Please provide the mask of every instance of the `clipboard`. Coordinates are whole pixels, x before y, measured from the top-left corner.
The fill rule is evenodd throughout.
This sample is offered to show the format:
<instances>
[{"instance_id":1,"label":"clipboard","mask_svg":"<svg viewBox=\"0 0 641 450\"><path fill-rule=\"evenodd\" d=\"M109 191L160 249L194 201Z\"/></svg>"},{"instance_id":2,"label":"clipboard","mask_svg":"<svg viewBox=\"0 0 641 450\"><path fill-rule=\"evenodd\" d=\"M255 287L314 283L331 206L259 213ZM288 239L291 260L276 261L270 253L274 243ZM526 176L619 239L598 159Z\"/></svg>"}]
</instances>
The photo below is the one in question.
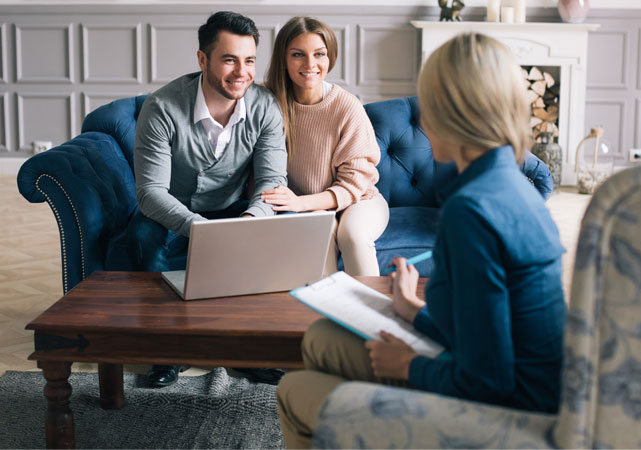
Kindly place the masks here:
<instances>
[{"instance_id":1,"label":"clipboard","mask_svg":"<svg viewBox=\"0 0 641 450\"><path fill-rule=\"evenodd\" d=\"M290 294L300 302L366 340L380 340L379 331L384 330L403 340L419 354L435 359L444 349L441 345L428 338L415 329L412 324L399 317L393 312L390 298L374 289L369 287L348 275L342 270L312 284L292 290Z\"/></svg>"}]
</instances>

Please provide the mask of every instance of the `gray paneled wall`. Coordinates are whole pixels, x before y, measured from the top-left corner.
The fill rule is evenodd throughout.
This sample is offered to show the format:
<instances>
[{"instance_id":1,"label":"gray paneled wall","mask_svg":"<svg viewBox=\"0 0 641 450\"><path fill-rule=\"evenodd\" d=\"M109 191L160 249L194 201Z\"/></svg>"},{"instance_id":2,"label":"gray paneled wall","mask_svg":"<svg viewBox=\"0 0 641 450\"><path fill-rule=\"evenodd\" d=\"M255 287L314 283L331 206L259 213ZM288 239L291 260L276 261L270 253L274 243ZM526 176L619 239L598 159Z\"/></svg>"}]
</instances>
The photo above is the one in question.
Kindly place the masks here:
<instances>
[{"instance_id":1,"label":"gray paneled wall","mask_svg":"<svg viewBox=\"0 0 641 450\"><path fill-rule=\"evenodd\" d=\"M29 156L34 140L52 141L55 146L78 134L84 117L93 109L114 99L151 92L183 73L197 70L197 29L213 10L205 5L120 6L0 6L0 156ZM339 59L329 78L355 94L365 103L390 98L414 95L420 60L419 33L408 22L414 19L437 19L438 10L432 7L276 6L234 5L230 3L215 9L231 9L250 15L256 22L262 35L258 50L257 81L262 81L276 33L288 18L294 15L315 15L328 23L336 30L339 46ZM602 24L602 28L590 36L586 129L599 123L605 126L607 136L622 165L626 162L629 148L641 146L641 11L594 10L588 21ZM538 9L528 12L528 21L559 21L555 9ZM465 20L481 20L484 12L481 8L469 8L463 11Z\"/></svg>"},{"instance_id":2,"label":"gray paneled wall","mask_svg":"<svg viewBox=\"0 0 641 450\"><path fill-rule=\"evenodd\" d=\"M591 33L589 40L589 55L587 81L588 93L586 101L586 134L591 126L600 125L604 126L607 138L611 145L618 160L617 165L628 165L630 148L641 148L641 65L641 13L628 11L624 14L614 14L610 12L600 13L598 21L602 26L597 32ZM587 148L591 154L593 148Z\"/></svg>"}]
</instances>

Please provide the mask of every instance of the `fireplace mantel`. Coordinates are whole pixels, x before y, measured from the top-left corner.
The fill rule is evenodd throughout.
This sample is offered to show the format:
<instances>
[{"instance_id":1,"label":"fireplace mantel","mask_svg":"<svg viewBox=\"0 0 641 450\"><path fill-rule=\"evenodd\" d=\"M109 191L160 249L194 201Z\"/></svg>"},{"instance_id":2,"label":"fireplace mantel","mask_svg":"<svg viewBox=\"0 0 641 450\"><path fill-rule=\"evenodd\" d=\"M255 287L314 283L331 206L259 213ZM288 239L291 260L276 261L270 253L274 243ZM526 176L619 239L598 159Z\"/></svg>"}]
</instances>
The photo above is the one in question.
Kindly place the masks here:
<instances>
[{"instance_id":1,"label":"fireplace mantel","mask_svg":"<svg viewBox=\"0 0 641 450\"><path fill-rule=\"evenodd\" d=\"M493 37L508 46L522 66L554 66L560 68L559 123L559 136L558 141L563 151L563 164L561 184L566 185L576 185L576 177L574 170L574 150L584 135L585 101L586 89L588 32L598 29L599 25L593 24L537 23L512 24L489 22L451 22L411 21L412 25L421 30L421 53L423 61L439 46L457 34L471 31L483 33Z\"/></svg>"}]
</instances>

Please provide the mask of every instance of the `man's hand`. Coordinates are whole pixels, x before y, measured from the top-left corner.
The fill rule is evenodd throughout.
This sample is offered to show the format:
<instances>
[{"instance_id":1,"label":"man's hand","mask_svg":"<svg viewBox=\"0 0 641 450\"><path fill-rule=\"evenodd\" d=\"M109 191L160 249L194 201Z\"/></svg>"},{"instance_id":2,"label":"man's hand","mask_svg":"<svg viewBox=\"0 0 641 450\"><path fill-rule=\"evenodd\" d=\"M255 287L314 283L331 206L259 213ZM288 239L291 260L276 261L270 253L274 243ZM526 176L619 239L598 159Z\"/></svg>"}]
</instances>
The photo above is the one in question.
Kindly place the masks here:
<instances>
[{"instance_id":1,"label":"man's hand","mask_svg":"<svg viewBox=\"0 0 641 450\"><path fill-rule=\"evenodd\" d=\"M387 332L381 330L380 335L383 341L366 341L365 345L368 350L373 371L375 376L382 378L389 378L405 380L409 380L409 369L411 361L418 355L413 349L402 340Z\"/></svg>"},{"instance_id":2,"label":"man's hand","mask_svg":"<svg viewBox=\"0 0 641 450\"><path fill-rule=\"evenodd\" d=\"M302 198L293 193L289 188L282 185L270 190L266 190L261 193L261 198L265 203L275 205L272 209L275 211L288 211L301 212L306 210Z\"/></svg>"},{"instance_id":3,"label":"man's hand","mask_svg":"<svg viewBox=\"0 0 641 450\"><path fill-rule=\"evenodd\" d=\"M396 271L389 273L392 295L392 308L394 312L408 322L412 324L418 312L426 303L417 297L417 290L419 274L413 265L407 266L407 259L398 257L393 259L392 264L396 266Z\"/></svg>"}]
</instances>

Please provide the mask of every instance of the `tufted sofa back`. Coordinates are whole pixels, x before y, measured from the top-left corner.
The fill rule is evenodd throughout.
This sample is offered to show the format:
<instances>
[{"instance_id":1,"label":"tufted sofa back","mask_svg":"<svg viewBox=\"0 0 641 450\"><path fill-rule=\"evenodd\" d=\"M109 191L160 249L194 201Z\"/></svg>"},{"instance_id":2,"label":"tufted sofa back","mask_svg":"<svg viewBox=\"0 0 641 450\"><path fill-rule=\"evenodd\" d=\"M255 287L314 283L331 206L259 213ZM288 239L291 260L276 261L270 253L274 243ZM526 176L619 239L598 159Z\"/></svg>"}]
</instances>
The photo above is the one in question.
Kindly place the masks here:
<instances>
[{"instance_id":1,"label":"tufted sofa back","mask_svg":"<svg viewBox=\"0 0 641 450\"><path fill-rule=\"evenodd\" d=\"M118 143L122 151L133 171L133 157L136 127L138 115L147 95L138 95L140 96L120 99L100 107L88 114L84 120L82 126L82 132L96 131L111 135Z\"/></svg>"},{"instance_id":2,"label":"tufted sofa back","mask_svg":"<svg viewBox=\"0 0 641 450\"><path fill-rule=\"evenodd\" d=\"M431 145L420 125L420 115L417 96L371 103L364 106L372 123L381 152L381 160L378 166L380 177L377 187L392 208L409 206L440 207L436 194L449 180L457 176L455 163L438 163L433 159ZM548 168L534 155L528 152L519 167L546 200L554 189L552 177Z\"/></svg>"},{"instance_id":3,"label":"tufted sofa back","mask_svg":"<svg viewBox=\"0 0 641 450\"><path fill-rule=\"evenodd\" d=\"M390 207L413 206L439 207L436 196L437 189L456 176L456 166L452 163L442 164L434 161L430 143L420 126L420 115L416 96L366 104L365 109L372 123L381 152L381 160L378 166L380 177L377 187L388 203Z\"/></svg>"}]
</instances>

